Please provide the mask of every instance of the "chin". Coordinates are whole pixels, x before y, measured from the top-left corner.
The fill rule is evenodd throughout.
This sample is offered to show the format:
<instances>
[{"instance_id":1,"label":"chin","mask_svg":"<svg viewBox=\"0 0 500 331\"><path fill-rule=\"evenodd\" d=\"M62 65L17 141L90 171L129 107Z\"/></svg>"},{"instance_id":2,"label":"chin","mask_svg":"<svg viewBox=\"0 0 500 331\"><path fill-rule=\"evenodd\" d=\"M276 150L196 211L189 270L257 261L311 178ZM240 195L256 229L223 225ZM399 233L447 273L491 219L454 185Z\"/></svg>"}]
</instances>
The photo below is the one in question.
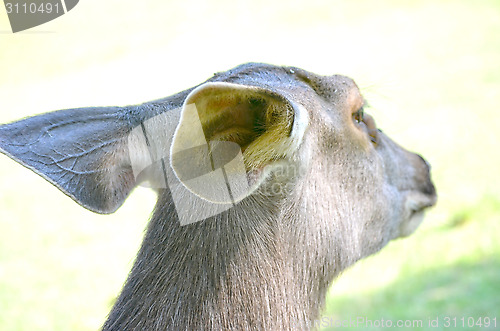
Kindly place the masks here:
<instances>
[{"instance_id":1,"label":"chin","mask_svg":"<svg viewBox=\"0 0 500 331\"><path fill-rule=\"evenodd\" d=\"M406 237L410 235L415 232L415 231L419 226L422 222L424 218L424 212L425 211L421 210L419 211L415 211L411 212L408 218L400 224L399 229L399 233L397 237L400 238Z\"/></svg>"}]
</instances>

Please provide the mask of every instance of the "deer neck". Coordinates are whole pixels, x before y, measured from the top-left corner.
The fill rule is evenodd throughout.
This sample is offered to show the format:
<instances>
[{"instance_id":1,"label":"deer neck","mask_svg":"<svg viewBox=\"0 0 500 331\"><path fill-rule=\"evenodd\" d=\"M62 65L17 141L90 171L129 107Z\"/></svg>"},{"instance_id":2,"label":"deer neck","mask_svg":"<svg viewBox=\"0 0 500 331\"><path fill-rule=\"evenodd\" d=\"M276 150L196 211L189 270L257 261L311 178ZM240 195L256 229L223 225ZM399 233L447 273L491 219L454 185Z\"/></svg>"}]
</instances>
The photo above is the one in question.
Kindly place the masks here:
<instances>
[{"instance_id":1,"label":"deer neck","mask_svg":"<svg viewBox=\"0 0 500 331\"><path fill-rule=\"evenodd\" d=\"M299 249L290 236L298 230L289 231L289 227L296 227L300 220L284 220L275 214L275 207L258 198L245 199L233 209L201 222L181 226L175 220L175 209L165 191L159 200L131 273L104 326L103 330L230 330L276 330L307 329L318 314L328 284L313 283L313 277L317 277L316 271L307 266L303 252L293 252Z\"/></svg>"}]
</instances>

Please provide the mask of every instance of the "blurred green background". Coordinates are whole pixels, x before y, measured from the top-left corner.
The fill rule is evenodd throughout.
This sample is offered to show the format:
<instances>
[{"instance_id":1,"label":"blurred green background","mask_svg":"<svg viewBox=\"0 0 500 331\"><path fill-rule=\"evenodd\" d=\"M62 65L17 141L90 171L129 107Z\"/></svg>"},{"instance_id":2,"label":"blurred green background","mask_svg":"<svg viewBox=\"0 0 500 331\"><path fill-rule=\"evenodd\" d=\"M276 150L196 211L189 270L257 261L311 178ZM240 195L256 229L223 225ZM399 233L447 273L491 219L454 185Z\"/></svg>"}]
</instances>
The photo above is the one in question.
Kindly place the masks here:
<instances>
[{"instance_id":1,"label":"blurred green background","mask_svg":"<svg viewBox=\"0 0 500 331\"><path fill-rule=\"evenodd\" d=\"M400 144L425 156L433 166L433 177L439 193L439 202L416 233L408 238L392 242L378 254L361 261L342 275L331 288L321 323L325 330L334 329L334 321L349 321L360 317L372 320L423 320L423 329L442 330L444 318L495 317L500 330L500 157L498 143L500 128L497 105L500 94L500 4L499 0L407 1L227 1L109 1L83 0L65 16L25 32L11 34L6 12L0 9L0 124L50 110L87 106L132 104L166 96L202 82L214 73L250 61L297 66L321 74L339 73L353 77L364 92L379 126ZM118 212L109 216L97 215L83 209L42 179L4 156L0 156L0 330L95 330L100 327L131 266L155 200L154 194L144 188L137 189ZM440 328L429 328L428 319L440 318ZM476 324L468 330L482 328Z\"/></svg>"}]
</instances>

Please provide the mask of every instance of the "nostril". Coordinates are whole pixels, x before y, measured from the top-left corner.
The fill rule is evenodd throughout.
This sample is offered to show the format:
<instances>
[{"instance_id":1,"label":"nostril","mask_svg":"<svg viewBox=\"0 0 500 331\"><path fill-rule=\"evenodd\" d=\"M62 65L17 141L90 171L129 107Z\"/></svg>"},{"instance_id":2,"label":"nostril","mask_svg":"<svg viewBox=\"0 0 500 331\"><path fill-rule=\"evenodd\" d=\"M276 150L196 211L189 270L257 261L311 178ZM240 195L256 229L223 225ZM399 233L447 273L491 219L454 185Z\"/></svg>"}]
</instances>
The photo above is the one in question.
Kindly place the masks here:
<instances>
[{"instance_id":1,"label":"nostril","mask_svg":"<svg viewBox=\"0 0 500 331\"><path fill-rule=\"evenodd\" d=\"M424 186L423 191L423 193L430 196L435 196L436 194L436 190L434 184L430 181Z\"/></svg>"}]
</instances>

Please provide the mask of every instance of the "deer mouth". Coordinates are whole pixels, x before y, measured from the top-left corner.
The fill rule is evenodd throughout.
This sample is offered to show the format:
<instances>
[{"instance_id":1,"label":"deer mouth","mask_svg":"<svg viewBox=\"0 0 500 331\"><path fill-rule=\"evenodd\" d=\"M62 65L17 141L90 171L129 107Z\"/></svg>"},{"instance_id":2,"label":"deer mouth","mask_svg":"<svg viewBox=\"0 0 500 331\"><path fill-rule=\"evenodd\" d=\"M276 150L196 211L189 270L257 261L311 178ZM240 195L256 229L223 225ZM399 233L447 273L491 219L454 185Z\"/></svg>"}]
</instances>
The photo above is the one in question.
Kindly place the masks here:
<instances>
[{"instance_id":1,"label":"deer mouth","mask_svg":"<svg viewBox=\"0 0 500 331\"><path fill-rule=\"evenodd\" d=\"M433 194L435 195L425 195L425 196L418 199L412 198L410 198L407 202L407 208L408 208L410 212L410 216L414 215L415 214L421 213L426 209L432 207L436 204L437 200L437 195Z\"/></svg>"},{"instance_id":2,"label":"deer mouth","mask_svg":"<svg viewBox=\"0 0 500 331\"><path fill-rule=\"evenodd\" d=\"M405 214L401 223L399 227L399 233L398 237L404 237L408 236L414 232L422 222L424 218L425 210L435 205L437 201L437 195L435 194L430 195L424 194L420 192L415 193L410 193L407 197L404 208Z\"/></svg>"}]
</instances>

